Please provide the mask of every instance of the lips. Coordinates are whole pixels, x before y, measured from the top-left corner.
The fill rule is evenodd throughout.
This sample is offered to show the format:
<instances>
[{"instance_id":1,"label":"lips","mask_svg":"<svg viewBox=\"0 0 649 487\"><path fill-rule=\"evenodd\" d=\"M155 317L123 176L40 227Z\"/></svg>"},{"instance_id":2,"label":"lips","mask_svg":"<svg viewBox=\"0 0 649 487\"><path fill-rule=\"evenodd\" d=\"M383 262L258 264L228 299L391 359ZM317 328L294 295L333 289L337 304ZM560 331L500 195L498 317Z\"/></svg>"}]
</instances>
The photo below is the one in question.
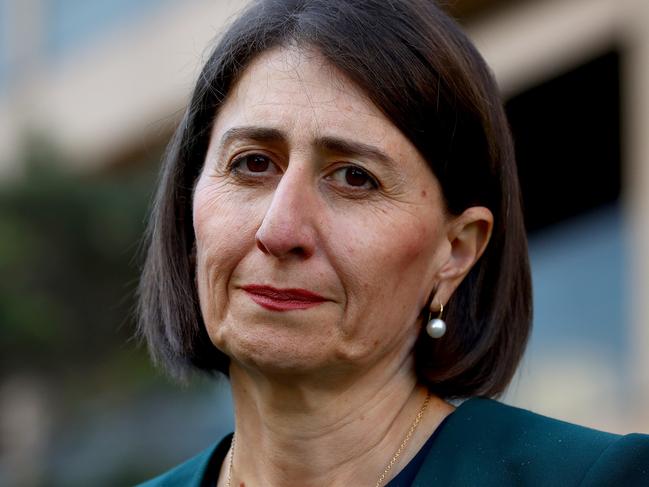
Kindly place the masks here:
<instances>
[{"instance_id":1,"label":"lips","mask_svg":"<svg viewBox=\"0 0 649 487\"><path fill-rule=\"evenodd\" d=\"M326 298L304 289L294 288L280 289L268 286L258 285L249 285L242 288L256 304L273 311L284 311L306 309L319 305L326 301Z\"/></svg>"}]
</instances>

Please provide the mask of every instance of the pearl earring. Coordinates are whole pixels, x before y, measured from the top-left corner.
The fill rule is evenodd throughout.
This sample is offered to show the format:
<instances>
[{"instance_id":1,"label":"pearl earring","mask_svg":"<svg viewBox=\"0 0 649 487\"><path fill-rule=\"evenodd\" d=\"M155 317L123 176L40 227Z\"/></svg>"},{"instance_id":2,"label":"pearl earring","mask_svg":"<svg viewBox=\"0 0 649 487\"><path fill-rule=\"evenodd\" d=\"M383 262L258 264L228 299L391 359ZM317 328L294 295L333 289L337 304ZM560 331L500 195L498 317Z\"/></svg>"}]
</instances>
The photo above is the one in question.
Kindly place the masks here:
<instances>
[{"instance_id":1,"label":"pearl earring","mask_svg":"<svg viewBox=\"0 0 649 487\"><path fill-rule=\"evenodd\" d=\"M440 304L440 309L437 317L429 320L426 326L426 331L430 337L434 339L438 339L445 335L446 329L446 323L441 318L443 310L444 309L443 304Z\"/></svg>"}]
</instances>

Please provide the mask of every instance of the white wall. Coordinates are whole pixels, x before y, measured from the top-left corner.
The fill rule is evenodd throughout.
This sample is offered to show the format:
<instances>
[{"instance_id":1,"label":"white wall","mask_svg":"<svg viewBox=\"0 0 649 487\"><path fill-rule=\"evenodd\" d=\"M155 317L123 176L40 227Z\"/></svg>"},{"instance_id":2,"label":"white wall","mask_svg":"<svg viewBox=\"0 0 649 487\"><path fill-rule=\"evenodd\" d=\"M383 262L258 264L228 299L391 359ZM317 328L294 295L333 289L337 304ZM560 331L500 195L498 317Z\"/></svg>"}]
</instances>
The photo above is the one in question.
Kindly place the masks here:
<instances>
[{"instance_id":1,"label":"white wall","mask_svg":"<svg viewBox=\"0 0 649 487\"><path fill-rule=\"evenodd\" d=\"M145 145L148 139L155 139L158 132L166 132L175 122L186 101L199 68L208 52L207 48L233 14L245 5L246 0L195 0L170 3L168 7L158 9L144 22L126 24L100 39L79 47L74 55L54 64L39 58L39 40L42 10L37 0L27 0L9 11L16 18L8 21L21 27L15 30L12 44L24 61L18 65L23 70L13 73L9 87L0 94L0 177L20 169L12 166L20 147L21 136L26 129L43 131L83 170L99 167L125 147Z\"/></svg>"}]
</instances>

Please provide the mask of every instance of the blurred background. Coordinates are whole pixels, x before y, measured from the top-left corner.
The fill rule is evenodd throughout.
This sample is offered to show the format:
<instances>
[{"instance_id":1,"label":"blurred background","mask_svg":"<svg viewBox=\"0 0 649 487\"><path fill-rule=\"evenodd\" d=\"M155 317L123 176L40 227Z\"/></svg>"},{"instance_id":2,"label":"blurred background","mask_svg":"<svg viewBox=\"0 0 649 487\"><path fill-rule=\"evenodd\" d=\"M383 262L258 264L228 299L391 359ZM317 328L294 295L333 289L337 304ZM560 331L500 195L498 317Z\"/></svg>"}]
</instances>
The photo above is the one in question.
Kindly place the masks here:
<instances>
[{"instance_id":1,"label":"blurred background","mask_svg":"<svg viewBox=\"0 0 649 487\"><path fill-rule=\"evenodd\" d=\"M226 384L197 380L183 388L173 384L150 366L144 347L133 339L133 294L140 264L137 253L162 151L181 114L197 72L221 29L246 2L241 0L0 0L0 486L128 486L165 470L217 440L230 429L232 412ZM649 431L649 69L649 2L642 0L448 0L445 6L465 27L493 69L500 84L515 137L533 265L535 308L534 332L524 361L504 400L555 417L614 432Z\"/></svg>"}]
</instances>

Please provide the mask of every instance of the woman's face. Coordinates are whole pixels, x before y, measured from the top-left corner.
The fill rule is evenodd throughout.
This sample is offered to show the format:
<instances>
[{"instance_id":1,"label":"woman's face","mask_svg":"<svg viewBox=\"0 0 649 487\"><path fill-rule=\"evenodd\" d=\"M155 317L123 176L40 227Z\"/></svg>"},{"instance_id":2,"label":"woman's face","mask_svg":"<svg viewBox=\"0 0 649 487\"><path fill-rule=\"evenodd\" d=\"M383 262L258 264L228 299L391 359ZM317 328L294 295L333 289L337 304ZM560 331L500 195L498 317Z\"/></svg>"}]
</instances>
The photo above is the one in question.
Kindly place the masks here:
<instances>
[{"instance_id":1,"label":"woman's face","mask_svg":"<svg viewBox=\"0 0 649 487\"><path fill-rule=\"evenodd\" d=\"M402 361L411 351L419 332L418 317L450 252L439 183L415 148L361 91L317 53L295 48L269 50L255 60L240 77L215 120L207 156L193 196L193 221L197 246L197 285L203 318L212 342L234 360L249 367L278 372L340 371L355 367L363 369L392 361Z\"/></svg>"}]
</instances>

